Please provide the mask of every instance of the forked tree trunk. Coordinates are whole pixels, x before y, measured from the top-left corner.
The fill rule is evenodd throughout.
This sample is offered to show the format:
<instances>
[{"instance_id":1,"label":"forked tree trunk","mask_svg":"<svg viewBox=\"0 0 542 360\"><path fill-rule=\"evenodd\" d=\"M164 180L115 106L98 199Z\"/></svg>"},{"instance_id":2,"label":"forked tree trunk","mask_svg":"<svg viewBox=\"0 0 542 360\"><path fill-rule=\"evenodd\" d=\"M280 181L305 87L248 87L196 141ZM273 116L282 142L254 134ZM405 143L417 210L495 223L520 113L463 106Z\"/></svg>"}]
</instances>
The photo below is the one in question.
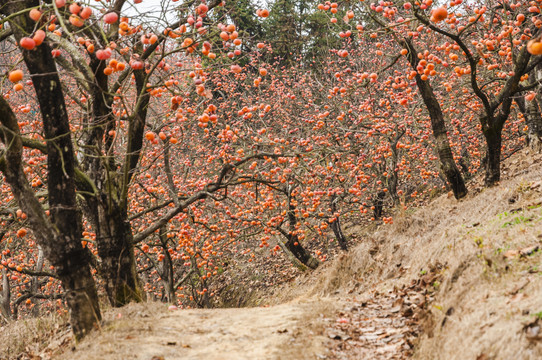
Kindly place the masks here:
<instances>
[{"instance_id":1,"label":"forked tree trunk","mask_svg":"<svg viewBox=\"0 0 542 360\"><path fill-rule=\"evenodd\" d=\"M115 160L111 154L112 138L108 133L108 129L113 129L115 121L110 110L113 100L108 88L108 78L102 73L107 63L94 59L89 63L95 74L94 82L90 86L93 100L91 120L86 131L85 148L93 152L85 154L83 165L94 185L93 195L86 195L86 215L91 221L96 234L96 240L98 252L101 262L99 274L103 278L109 302L114 307L120 307L132 301L139 302L145 298L137 272L133 244L133 235L127 212L125 195L121 178L117 171Z\"/></svg>"},{"instance_id":2,"label":"forked tree trunk","mask_svg":"<svg viewBox=\"0 0 542 360\"><path fill-rule=\"evenodd\" d=\"M6 146L6 154L0 163L0 167L22 211L28 214L28 221L38 243L42 246L45 256L54 267L62 285L70 312L70 321L76 339L81 339L100 322L101 317L95 284L90 269L90 260L88 252L81 246L81 223L75 199L75 192L73 154L65 109L59 101L62 97L55 71L33 78L43 115L48 154L48 184L50 216L48 218L41 204L36 197L24 173L22 159L22 145L17 119L5 99L0 97L0 122L9 131L0 132L0 138ZM45 89L56 90L56 97L50 94L44 99ZM48 55L43 55L45 60ZM50 48L46 53L50 54Z\"/></svg>"},{"instance_id":3,"label":"forked tree trunk","mask_svg":"<svg viewBox=\"0 0 542 360\"><path fill-rule=\"evenodd\" d=\"M297 228L297 218L295 214L294 196L292 194L294 188L288 185L288 187L285 192L288 199L288 210L287 215L289 231L286 231L279 226L276 228L286 237L287 241L283 244L292 254L297 259L304 265L312 269L316 269L320 263L317 259L312 256L308 250L303 247L298 236L295 232Z\"/></svg>"}]
</instances>

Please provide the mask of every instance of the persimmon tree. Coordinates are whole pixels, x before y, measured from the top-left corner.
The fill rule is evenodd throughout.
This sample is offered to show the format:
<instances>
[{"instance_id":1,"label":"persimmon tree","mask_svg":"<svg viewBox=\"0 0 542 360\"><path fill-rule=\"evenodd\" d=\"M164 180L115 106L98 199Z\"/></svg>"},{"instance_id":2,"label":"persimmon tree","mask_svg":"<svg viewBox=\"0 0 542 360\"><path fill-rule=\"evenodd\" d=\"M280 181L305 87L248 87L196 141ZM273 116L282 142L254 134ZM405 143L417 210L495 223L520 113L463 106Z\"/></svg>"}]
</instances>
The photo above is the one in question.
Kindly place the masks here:
<instances>
[{"instance_id":1,"label":"persimmon tree","mask_svg":"<svg viewBox=\"0 0 542 360\"><path fill-rule=\"evenodd\" d=\"M387 36L406 50L404 54L413 68L413 76L419 77L418 86L422 94L429 94L430 83L436 81L439 72L450 73L450 79L461 78L457 85L465 86L466 91L463 97L474 105L471 109L476 113L486 145L486 154L484 161L486 185L492 185L499 181L502 144L502 130L512 111L513 98L537 85L522 86L520 82L526 79L539 62L539 58L532 58L527 49L526 43L533 36L537 36L540 23L538 17L539 10L537 3L529 4L488 3L472 4L468 2L454 1L445 6L438 6L429 1L410 3L383 2L366 4L347 10L370 15L376 26L374 36ZM427 106L429 113L434 112L443 105L432 100Z\"/></svg>"},{"instance_id":2,"label":"persimmon tree","mask_svg":"<svg viewBox=\"0 0 542 360\"><path fill-rule=\"evenodd\" d=\"M5 97L0 98L0 107L2 127L1 134L4 149L0 163L0 168L22 210L29 215L29 220L35 236L42 247L47 258L53 264L66 292L66 299L72 312L71 321L75 335L80 338L100 320L100 313L95 283L91 274L89 256L81 245L81 214L76 203L75 174L75 156L70 133L69 120L57 69L48 44L44 43L34 49L22 49L23 60L31 76L42 116L44 137L47 154L48 199L49 209L47 213L35 195L24 172L23 157L23 142L17 118ZM1 12L9 21L10 29L18 42L23 46L25 37L34 32L34 25L27 17L27 10L40 4L27 1L25 2L3 2Z\"/></svg>"},{"instance_id":3,"label":"persimmon tree","mask_svg":"<svg viewBox=\"0 0 542 360\"><path fill-rule=\"evenodd\" d=\"M164 121L165 109L177 106L184 96L207 96L199 60L188 60L193 55L216 59L209 42L203 40L225 33L228 45L240 46L235 27L219 24L217 31L205 19L207 12L219 5L218 1L196 4L192 2L179 6L180 19L161 29L153 29L145 24L131 24L129 17L120 17L126 1L93 5L57 1L52 3L24 2L6 2L2 8L6 26L1 40L9 41L14 34L17 46L14 50L22 56L26 69L18 64L9 70L9 81L15 84L13 90L5 89L2 101L2 171L29 224L35 238L64 286L76 336L82 337L100 318L95 286L90 267L96 268L111 304L117 306L142 299L144 294L137 275L134 247L191 205L239 181L235 170L252 158L263 158L266 153L254 154L244 159L221 161L209 174L207 183L198 183L191 195L171 192L167 201L151 210L142 210L143 214L155 216L134 238L131 219L138 219L137 214L130 216L132 189L146 143L155 143L168 137L168 147L177 144L176 137L163 135L162 129L173 132ZM21 124L12 109L19 101L29 101L23 106L42 115L42 121ZM24 168L23 146L42 154L47 166L40 163L36 168ZM39 181L31 182L38 188L47 183L47 192L41 195L32 189L24 172L37 175ZM34 90L24 88L23 81L27 70ZM39 102L39 108L31 102L34 92ZM34 115L25 110L19 117ZM49 203L48 210L44 203L44 196ZM161 213L171 203L173 207Z\"/></svg>"}]
</instances>

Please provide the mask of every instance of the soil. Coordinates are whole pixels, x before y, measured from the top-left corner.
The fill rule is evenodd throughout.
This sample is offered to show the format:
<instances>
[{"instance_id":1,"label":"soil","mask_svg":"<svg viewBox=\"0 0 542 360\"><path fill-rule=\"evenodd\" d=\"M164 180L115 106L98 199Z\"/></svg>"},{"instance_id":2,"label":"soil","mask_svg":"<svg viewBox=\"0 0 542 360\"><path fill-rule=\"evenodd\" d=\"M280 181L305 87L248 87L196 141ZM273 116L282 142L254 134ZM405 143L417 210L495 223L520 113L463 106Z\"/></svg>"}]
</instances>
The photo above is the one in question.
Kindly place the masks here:
<instances>
[{"instance_id":1,"label":"soil","mask_svg":"<svg viewBox=\"0 0 542 360\"><path fill-rule=\"evenodd\" d=\"M144 360L157 359L311 359L313 354L324 351L319 336L304 329L308 324L309 314L326 312L326 301L307 300L270 307L217 309L180 310L168 311L158 304L153 305L160 308L153 314L149 314L145 306L135 305L120 311L115 319L107 322L102 331L104 336L89 338L77 345L76 350L66 352L57 359L95 359L98 353L100 359L140 359ZM308 345L310 352L305 351ZM319 324L313 324L316 329ZM124 310L129 314L123 315Z\"/></svg>"}]
</instances>

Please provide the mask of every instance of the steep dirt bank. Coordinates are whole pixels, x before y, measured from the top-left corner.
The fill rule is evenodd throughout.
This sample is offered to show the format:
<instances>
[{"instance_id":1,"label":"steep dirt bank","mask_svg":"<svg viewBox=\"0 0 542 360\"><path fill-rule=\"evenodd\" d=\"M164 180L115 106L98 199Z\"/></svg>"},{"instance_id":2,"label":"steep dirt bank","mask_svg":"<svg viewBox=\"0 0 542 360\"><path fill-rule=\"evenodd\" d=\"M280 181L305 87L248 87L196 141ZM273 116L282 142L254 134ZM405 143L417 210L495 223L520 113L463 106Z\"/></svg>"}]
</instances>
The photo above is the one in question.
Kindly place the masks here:
<instances>
[{"instance_id":1,"label":"steep dirt bank","mask_svg":"<svg viewBox=\"0 0 542 360\"><path fill-rule=\"evenodd\" d=\"M422 209L396 216L394 225L382 228L374 234L367 234L367 240L341 261L337 261L315 289L325 292L337 290L369 298L375 293L386 294L407 294L412 283L426 286L419 299L405 298L399 312L411 316L425 331L415 346L414 357L420 359L542 359L542 281L542 256L540 251L542 239L542 154L533 155L525 151L508 160L504 167L504 179L499 187L475 190L464 200L459 202L444 195Z\"/></svg>"}]
</instances>

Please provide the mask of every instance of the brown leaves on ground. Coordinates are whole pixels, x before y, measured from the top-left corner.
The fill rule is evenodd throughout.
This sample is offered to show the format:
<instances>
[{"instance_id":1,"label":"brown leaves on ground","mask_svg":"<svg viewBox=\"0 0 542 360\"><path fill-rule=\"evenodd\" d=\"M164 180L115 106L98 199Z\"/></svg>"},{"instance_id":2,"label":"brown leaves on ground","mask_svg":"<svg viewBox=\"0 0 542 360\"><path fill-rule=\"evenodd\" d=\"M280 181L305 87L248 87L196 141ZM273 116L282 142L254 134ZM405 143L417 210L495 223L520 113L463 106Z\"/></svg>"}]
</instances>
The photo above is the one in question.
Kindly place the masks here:
<instances>
[{"instance_id":1,"label":"brown leaves on ground","mask_svg":"<svg viewBox=\"0 0 542 360\"><path fill-rule=\"evenodd\" d=\"M430 272L411 282L410 286L404 286L400 289L394 289L386 293L373 292L372 298L362 301L353 298L347 299L348 307L339 312L335 323L327 329L326 334L332 341L330 359L342 360L359 359L405 359L411 357L418 337L431 319L428 315L428 308L433 299L432 295L440 277L438 273L439 267L434 267Z\"/></svg>"}]
</instances>

